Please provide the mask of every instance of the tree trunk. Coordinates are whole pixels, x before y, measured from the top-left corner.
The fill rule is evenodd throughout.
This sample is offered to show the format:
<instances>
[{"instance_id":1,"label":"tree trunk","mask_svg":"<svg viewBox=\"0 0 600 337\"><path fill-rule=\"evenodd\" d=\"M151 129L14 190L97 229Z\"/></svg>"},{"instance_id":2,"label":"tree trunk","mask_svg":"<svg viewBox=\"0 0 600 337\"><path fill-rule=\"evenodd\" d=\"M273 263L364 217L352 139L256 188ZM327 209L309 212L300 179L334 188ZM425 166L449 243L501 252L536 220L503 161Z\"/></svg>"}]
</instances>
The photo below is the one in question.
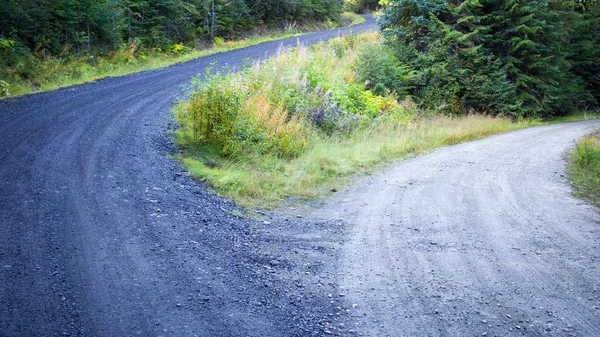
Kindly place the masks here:
<instances>
[{"instance_id":1,"label":"tree trunk","mask_svg":"<svg viewBox=\"0 0 600 337\"><path fill-rule=\"evenodd\" d=\"M132 9L128 8L128 43L132 42L131 41L131 10Z\"/></svg>"},{"instance_id":2,"label":"tree trunk","mask_svg":"<svg viewBox=\"0 0 600 337\"><path fill-rule=\"evenodd\" d=\"M211 38L214 43L215 35L215 0L212 0L211 13Z\"/></svg>"},{"instance_id":3,"label":"tree trunk","mask_svg":"<svg viewBox=\"0 0 600 337\"><path fill-rule=\"evenodd\" d=\"M90 25L88 21L87 26L87 50L90 51L91 49L91 42Z\"/></svg>"}]
</instances>

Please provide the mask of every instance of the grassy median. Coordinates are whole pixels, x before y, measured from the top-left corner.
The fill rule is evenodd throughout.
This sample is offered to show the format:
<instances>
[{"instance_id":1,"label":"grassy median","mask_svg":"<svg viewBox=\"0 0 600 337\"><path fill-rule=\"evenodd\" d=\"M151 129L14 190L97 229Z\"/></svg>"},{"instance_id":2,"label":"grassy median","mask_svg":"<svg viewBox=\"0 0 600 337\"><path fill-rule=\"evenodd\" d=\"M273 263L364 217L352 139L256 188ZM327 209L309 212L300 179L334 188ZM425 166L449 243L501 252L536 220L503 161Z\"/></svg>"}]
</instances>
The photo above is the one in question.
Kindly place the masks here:
<instances>
[{"instance_id":1,"label":"grassy median","mask_svg":"<svg viewBox=\"0 0 600 337\"><path fill-rule=\"evenodd\" d=\"M428 151L438 147L481 138L490 135L540 124L536 120L515 121L505 118L481 115L447 116L424 111L403 93L386 90L364 78L377 78L378 74L393 74L394 78L408 78L412 75L400 65L385 57L377 32L340 38L307 48L300 46L262 63L256 63L235 74L208 72L206 81L195 81L191 97L176 107L175 116L181 127L177 132L176 141L183 150L180 160L193 176L208 183L218 193L248 207L273 207L286 200L312 199L338 189L354 175L368 173L390 162Z\"/></svg>"}]
</instances>

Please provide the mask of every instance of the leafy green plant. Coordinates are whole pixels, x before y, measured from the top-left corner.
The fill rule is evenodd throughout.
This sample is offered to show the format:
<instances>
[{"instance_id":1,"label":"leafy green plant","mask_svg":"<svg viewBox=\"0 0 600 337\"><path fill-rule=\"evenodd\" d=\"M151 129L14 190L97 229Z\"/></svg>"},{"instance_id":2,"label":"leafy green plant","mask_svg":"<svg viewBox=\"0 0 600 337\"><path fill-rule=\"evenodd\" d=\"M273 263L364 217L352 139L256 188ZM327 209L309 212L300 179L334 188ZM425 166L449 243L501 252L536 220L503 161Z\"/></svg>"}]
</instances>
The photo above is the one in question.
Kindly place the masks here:
<instances>
[{"instance_id":1,"label":"leafy green plant","mask_svg":"<svg viewBox=\"0 0 600 337\"><path fill-rule=\"evenodd\" d=\"M569 170L570 178L575 188L576 194L600 206L600 130L580 141L570 156Z\"/></svg>"},{"instance_id":2,"label":"leafy green plant","mask_svg":"<svg viewBox=\"0 0 600 337\"><path fill-rule=\"evenodd\" d=\"M275 105L262 94L252 95L240 80L234 75L223 72L212 73L212 69L207 69L206 78L202 80L196 79L194 83L194 91L189 100L181 104L177 110L177 120L183 125L179 133L182 142L193 148L200 148L207 146L217 149L222 156L229 157L238 157L250 154L263 154L268 152L284 157L292 157L298 155L306 146L306 135L308 131L300 119L294 116L289 116L287 111L281 104Z\"/></svg>"},{"instance_id":3,"label":"leafy green plant","mask_svg":"<svg viewBox=\"0 0 600 337\"><path fill-rule=\"evenodd\" d=\"M360 51L359 58L355 66L355 70L359 77L361 82L365 83L366 88L370 90L376 95L382 96L387 92L395 92L401 99L405 96L411 88L417 73L408 66L403 64L396 57L390 48L382 44L374 44L366 47Z\"/></svg>"},{"instance_id":4,"label":"leafy green plant","mask_svg":"<svg viewBox=\"0 0 600 337\"><path fill-rule=\"evenodd\" d=\"M214 39L214 43L216 47L224 45L225 41L224 38L220 37L215 37Z\"/></svg>"},{"instance_id":5,"label":"leafy green plant","mask_svg":"<svg viewBox=\"0 0 600 337\"><path fill-rule=\"evenodd\" d=\"M6 81L0 80L0 96L9 96L10 94L9 88L10 86Z\"/></svg>"}]
</instances>

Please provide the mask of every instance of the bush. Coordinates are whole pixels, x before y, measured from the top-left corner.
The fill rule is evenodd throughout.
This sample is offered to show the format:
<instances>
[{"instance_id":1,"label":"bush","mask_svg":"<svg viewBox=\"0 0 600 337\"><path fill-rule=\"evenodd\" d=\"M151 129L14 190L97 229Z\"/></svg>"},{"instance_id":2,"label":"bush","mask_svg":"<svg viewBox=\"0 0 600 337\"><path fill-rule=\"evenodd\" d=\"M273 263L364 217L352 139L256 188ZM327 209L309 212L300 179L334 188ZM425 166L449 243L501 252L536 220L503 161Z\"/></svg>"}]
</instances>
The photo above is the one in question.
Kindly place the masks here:
<instances>
[{"instance_id":1,"label":"bush","mask_svg":"<svg viewBox=\"0 0 600 337\"><path fill-rule=\"evenodd\" d=\"M0 96L9 96L10 94L9 88L10 86L6 81L0 80Z\"/></svg>"},{"instance_id":2,"label":"bush","mask_svg":"<svg viewBox=\"0 0 600 337\"><path fill-rule=\"evenodd\" d=\"M598 184L600 184L600 132L595 136L591 136L587 137L578 144L574 153L574 159L576 164L580 169L592 172L591 176L595 179Z\"/></svg>"},{"instance_id":3,"label":"bush","mask_svg":"<svg viewBox=\"0 0 600 337\"><path fill-rule=\"evenodd\" d=\"M220 73L211 74L211 69L207 69L207 78L203 81L196 79L194 86L194 92L188 101L182 104L178 109L177 117L187 134L182 133L190 146L199 147L206 145L216 148L223 156L236 157L251 153L258 154L271 153L283 157L293 157L297 155L306 147L307 129L302 121L297 116L289 116L287 111L282 104L275 105L263 95L250 95L243 83L233 75Z\"/></svg>"},{"instance_id":4,"label":"bush","mask_svg":"<svg viewBox=\"0 0 600 337\"><path fill-rule=\"evenodd\" d=\"M439 112L456 114L470 112L483 112L493 114L514 114L516 110L516 93L513 86L508 80L499 62L491 55L485 55L481 49L475 49L463 51L459 54L453 52L451 45L443 41L439 40L431 43L425 53L415 53L411 51L411 47L400 47L399 54L412 57L411 65L417 69L417 74L414 81L414 89L409 91L422 106Z\"/></svg>"},{"instance_id":5,"label":"bush","mask_svg":"<svg viewBox=\"0 0 600 337\"><path fill-rule=\"evenodd\" d=\"M358 62L356 63L355 70L360 78L361 82L365 83L366 88L370 90L377 95L384 95L388 92L394 92L402 99L412 87L412 84L415 77L416 73L397 59L391 49L382 44L374 44L366 47L360 52Z\"/></svg>"},{"instance_id":6,"label":"bush","mask_svg":"<svg viewBox=\"0 0 600 337\"><path fill-rule=\"evenodd\" d=\"M579 196L583 197L600 206L600 131L587 137L578 143L575 150L571 155L569 168L570 178L575 186L576 192Z\"/></svg>"},{"instance_id":7,"label":"bush","mask_svg":"<svg viewBox=\"0 0 600 337\"><path fill-rule=\"evenodd\" d=\"M282 54L264 63L256 63L237 74L230 74L224 71L214 73L209 69L204 80L196 79L190 99L180 104L176 110L176 118L183 128L178 132L180 144L195 149L210 147L225 157L250 157L267 153L284 158L294 158L311 146L315 135L332 136L338 133L349 133L383 115L395 110L398 105L395 96L382 91L383 97L368 89L358 81L354 64L357 60L356 51L366 45L376 42L378 36L371 34L359 38L355 36L340 39L330 44L323 44L309 48L298 47L289 53ZM353 51L338 58L336 51L340 46Z\"/></svg>"}]
</instances>

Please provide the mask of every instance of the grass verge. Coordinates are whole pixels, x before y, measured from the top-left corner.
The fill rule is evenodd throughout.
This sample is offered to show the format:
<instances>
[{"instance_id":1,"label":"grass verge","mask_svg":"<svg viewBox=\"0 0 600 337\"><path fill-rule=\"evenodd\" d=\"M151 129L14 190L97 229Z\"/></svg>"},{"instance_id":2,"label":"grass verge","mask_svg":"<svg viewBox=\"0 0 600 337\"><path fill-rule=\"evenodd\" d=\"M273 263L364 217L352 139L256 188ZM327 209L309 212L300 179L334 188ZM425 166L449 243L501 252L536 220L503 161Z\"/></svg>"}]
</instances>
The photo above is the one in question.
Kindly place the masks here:
<instances>
[{"instance_id":1,"label":"grass verge","mask_svg":"<svg viewBox=\"0 0 600 337\"><path fill-rule=\"evenodd\" d=\"M424 118L405 125L388 124L362 130L346 137L318 137L307 151L292 160L270 155L239 160L223 158L205 151L186 150L185 155L179 159L193 177L207 182L218 194L231 199L248 208L270 208L278 206L283 200L311 199L327 194L349 182L352 176L370 173L386 164L432 150L439 147L482 138L491 135L523 128L539 125L537 121L528 121L514 122L507 119L473 115L475 116L451 117L440 116L429 119Z\"/></svg>"},{"instance_id":2,"label":"grass verge","mask_svg":"<svg viewBox=\"0 0 600 337\"><path fill-rule=\"evenodd\" d=\"M365 23L366 19L360 15L357 14L352 12L344 12L346 13L342 13L340 22L345 26L350 26Z\"/></svg>"},{"instance_id":3,"label":"grass verge","mask_svg":"<svg viewBox=\"0 0 600 337\"><path fill-rule=\"evenodd\" d=\"M578 143L574 151L570 154L568 170L569 176L575 190L575 195L589 201L600 208L600 129L594 133L586 137Z\"/></svg>"},{"instance_id":4,"label":"grass verge","mask_svg":"<svg viewBox=\"0 0 600 337\"><path fill-rule=\"evenodd\" d=\"M356 175L370 173L386 164L443 146L481 138L490 135L542 124L531 120L514 122L508 119L480 115L460 116L436 116L422 110L409 98L378 85L385 82L386 73L395 77L404 70L395 61L385 56L385 51L379 47L380 37L377 32L340 38L307 48L300 46L267 61L247 68L236 74L207 74L207 81L196 81L190 99L179 104L175 110L175 118L181 126L176 135L176 141L183 150L179 159L192 176L207 182L218 194L231 199L246 207L272 208L287 200L313 199L338 189Z\"/></svg>"},{"instance_id":5,"label":"grass verge","mask_svg":"<svg viewBox=\"0 0 600 337\"><path fill-rule=\"evenodd\" d=\"M192 49L176 43L171 49L158 49L138 51L125 47L104 57L96 57L88 55L61 57L48 57L43 61L32 59L26 62L25 76L18 75L23 69L5 69L0 72L0 99L20 96L33 93L49 91L64 87L90 82L100 78L122 76L138 72L161 68L209 55L243 48L262 43L306 34L311 32L343 26L350 26L367 21L362 17L353 13L343 13L339 24L329 23L314 23L282 30L258 31L250 37L240 40L224 41L219 39L213 45L201 46Z\"/></svg>"},{"instance_id":6,"label":"grass verge","mask_svg":"<svg viewBox=\"0 0 600 337\"><path fill-rule=\"evenodd\" d=\"M549 124L554 124L572 122L587 120L591 120L600 119L600 111L580 111L566 116L562 116L556 117L548 121Z\"/></svg>"}]
</instances>

